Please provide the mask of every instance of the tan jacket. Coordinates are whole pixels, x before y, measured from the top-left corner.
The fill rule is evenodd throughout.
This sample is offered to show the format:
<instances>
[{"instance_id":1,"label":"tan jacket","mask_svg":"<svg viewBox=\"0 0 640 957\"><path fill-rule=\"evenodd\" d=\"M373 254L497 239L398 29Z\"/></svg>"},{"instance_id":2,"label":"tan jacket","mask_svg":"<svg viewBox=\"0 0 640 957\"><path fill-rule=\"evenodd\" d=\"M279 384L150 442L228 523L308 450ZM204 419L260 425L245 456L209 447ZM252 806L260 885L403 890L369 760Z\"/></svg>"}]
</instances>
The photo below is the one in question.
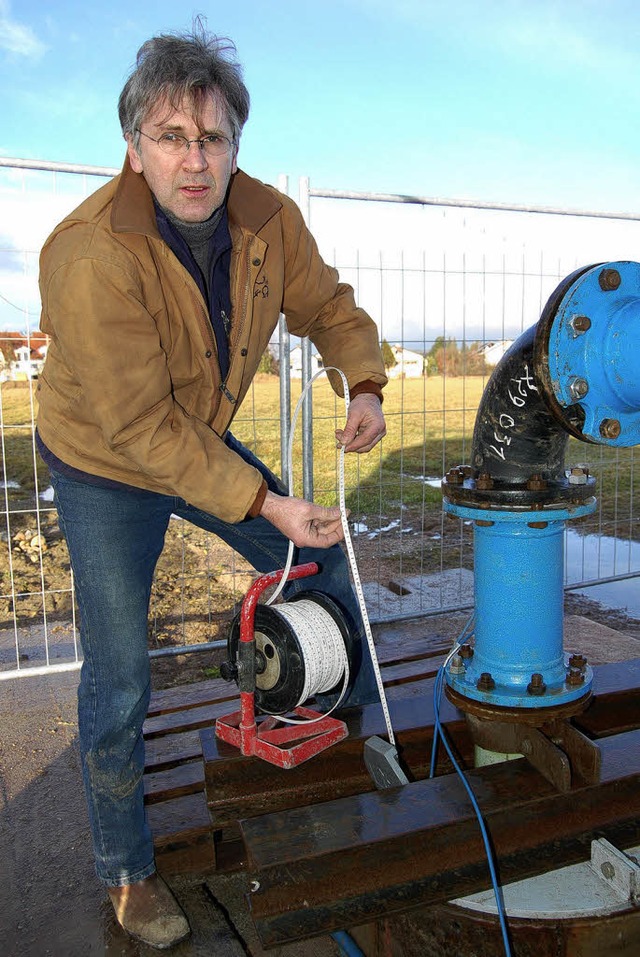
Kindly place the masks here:
<instances>
[{"instance_id":1,"label":"tan jacket","mask_svg":"<svg viewBox=\"0 0 640 957\"><path fill-rule=\"evenodd\" d=\"M173 495L233 523L245 518L262 484L261 475L221 441L253 379L282 310L293 335L310 336L326 364L342 368L351 388L368 379L383 386L386 381L375 324L354 302L353 292L322 259L296 205L282 194L239 171L233 178L227 203L233 248L230 274L232 310L229 375L222 393L215 341L204 299L193 279L158 234L152 197L143 177L132 171L127 160L121 174L87 199L56 228L43 247L40 264L41 329L52 338L39 384L38 430L45 444L61 461L86 472L165 494ZM340 394L340 379L331 383Z\"/></svg>"}]
</instances>

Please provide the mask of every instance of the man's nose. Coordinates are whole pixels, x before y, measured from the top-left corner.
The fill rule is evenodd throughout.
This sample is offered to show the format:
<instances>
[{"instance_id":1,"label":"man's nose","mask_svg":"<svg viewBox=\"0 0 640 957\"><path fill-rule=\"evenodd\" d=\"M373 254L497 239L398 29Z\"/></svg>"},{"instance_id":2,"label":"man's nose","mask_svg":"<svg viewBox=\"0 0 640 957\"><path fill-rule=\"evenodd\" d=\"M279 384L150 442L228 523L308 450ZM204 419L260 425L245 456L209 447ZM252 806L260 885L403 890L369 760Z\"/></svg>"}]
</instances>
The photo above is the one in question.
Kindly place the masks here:
<instances>
[{"instance_id":1,"label":"man's nose","mask_svg":"<svg viewBox=\"0 0 640 957\"><path fill-rule=\"evenodd\" d=\"M202 170L208 168L208 160L203 147L200 142L196 140L189 141L188 148L183 161L183 166L191 170Z\"/></svg>"}]
</instances>

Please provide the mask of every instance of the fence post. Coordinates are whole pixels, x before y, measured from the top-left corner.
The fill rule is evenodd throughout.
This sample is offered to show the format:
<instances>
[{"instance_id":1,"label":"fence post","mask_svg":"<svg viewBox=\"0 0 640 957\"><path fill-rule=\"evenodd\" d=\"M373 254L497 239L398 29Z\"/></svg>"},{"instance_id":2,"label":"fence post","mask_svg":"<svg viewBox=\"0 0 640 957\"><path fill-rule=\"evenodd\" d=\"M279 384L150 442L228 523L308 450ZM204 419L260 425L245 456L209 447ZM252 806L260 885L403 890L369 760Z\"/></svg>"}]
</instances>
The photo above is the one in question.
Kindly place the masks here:
<instances>
[{"instance_id":1,"label":"fence post","mask_svg":"<svg viewBox=\"0 0 640 957\"><path fill-rule=\"evenodd\" d=\"M290 432L291 386L290 351L290 337L284 317L281 313L278 325L278 350L280 397L280 436L281 476L287 488L291 490L291 475L289 474L288 451ZM284 195L289 195L289 177L285 174L280 174L278 178L278 188Z\"/></svg>"},{"instance_id":2,"label":"fence post","mask_svg":"<svg viewBox=\"0 0 640 957\"><path fill-rule=\"evenodd\" d=\"M302 465L303 495L308 501L312 501L314 492L313 483L313 422L312 393L309 389L302 411ZM308 177L301 177L299 183L299 203L305 224L310 227L310 186ZM302 390L312 378L311 361L311 344L308 338L304 337L301 341L302 373Z\"/></svg>"}]
</instances>

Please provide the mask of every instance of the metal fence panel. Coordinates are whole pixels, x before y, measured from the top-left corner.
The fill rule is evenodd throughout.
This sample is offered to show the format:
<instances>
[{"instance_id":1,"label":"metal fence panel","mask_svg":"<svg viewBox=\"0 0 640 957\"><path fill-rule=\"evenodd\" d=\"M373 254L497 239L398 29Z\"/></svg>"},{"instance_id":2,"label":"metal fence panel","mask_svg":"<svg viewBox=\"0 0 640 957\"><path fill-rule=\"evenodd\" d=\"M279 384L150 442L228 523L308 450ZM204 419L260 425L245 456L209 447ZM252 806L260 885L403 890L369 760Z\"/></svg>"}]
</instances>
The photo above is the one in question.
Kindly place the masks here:
<instances>
[{"instance_id":1,"label":"metal fence panel","mask_svg":"<svg viewBox=\"0 0 640 957\"><path fill-rule=\"evenodd\" d=\"M325 256L355 288L358 301L377 320L381 340L397 350L385 402L389 434L369 456L349 457L346 496L351 513L355 550L372 620L432 615L469 605L472 598L472 551L470 527L442 515L438 482L448 468L468 460L476 407L491 367L473 368L469 346L509 341L534 322L557 282L578 266L597 261L636 258L640 225L635 218L496 207L451 201L312 190L305 179L299 201ZM77 667L80 660L71 570L51 502L46 470L34 451L33 428L36 400L30 365L0 371L0 428L3 496L0 553L0 678ZM57 221L115 172L0 159L0 346L5 354L16 350L10 331L32 338L38 327L37 263L40 246ZM204 647L223 638L229 618L252 578L252 570L214 537L175 520L158 567L150 614L150 646L154 655ZM639 574L636 451L571 445L572 461L588 462L601 490L598 511L568 535L566 581L570 588ZM292 483L298 494L313 487L316 500L333 504L337 494L336 458L330 437L343 420L344 404L320 381L308 406L296 445ZM305 349L306 378L258 376L233 430L275 470L281 471L291 406L309 375L311 349ZM296 346L280 327L278 356L294 355ZM416 370L427 354L428 376Z\"/></svg>"}]
</instances>

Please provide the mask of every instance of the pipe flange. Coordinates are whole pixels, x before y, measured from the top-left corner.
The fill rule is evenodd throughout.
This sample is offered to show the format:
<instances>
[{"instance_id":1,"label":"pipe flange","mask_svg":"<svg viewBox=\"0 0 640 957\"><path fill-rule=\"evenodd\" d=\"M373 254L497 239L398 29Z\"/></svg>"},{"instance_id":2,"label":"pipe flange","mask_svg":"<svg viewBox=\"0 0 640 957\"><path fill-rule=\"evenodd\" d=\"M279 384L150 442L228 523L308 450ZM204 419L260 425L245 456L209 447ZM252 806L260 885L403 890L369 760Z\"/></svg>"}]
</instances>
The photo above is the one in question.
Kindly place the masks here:
<instances>
[{"instance_id":1,"label":"pipe flange","mask_svg":"<svg viewBox=\"0 0 640 957\"><path fill-rule=\"evenodd\" d=\"M625 448L640 443L640 263L621 261L593 266L575 273L561 284L549 301L538 326L535 345L536 372L545 382L545 392L554 412L571 434L585 441Z\"/></svg>"},{"instance_id":2,"label":"pipe flange","mask_svg":"<svg viewBox=\"0 0 640 957\"><path fill-rule=\"evenodd\" d=\"M582 504L591 499L595 491L595 478L583 473L584 482L572 482L570 476L565 480L549 480L534 488L494 480L490 483L474 477L465 478L461 483L457 481L452 482L446 475L442 482L442 490L447 499L454 504L487 509L508 509L512 508L536 510L569 507Z\"/></svg>"}]
</instances>

